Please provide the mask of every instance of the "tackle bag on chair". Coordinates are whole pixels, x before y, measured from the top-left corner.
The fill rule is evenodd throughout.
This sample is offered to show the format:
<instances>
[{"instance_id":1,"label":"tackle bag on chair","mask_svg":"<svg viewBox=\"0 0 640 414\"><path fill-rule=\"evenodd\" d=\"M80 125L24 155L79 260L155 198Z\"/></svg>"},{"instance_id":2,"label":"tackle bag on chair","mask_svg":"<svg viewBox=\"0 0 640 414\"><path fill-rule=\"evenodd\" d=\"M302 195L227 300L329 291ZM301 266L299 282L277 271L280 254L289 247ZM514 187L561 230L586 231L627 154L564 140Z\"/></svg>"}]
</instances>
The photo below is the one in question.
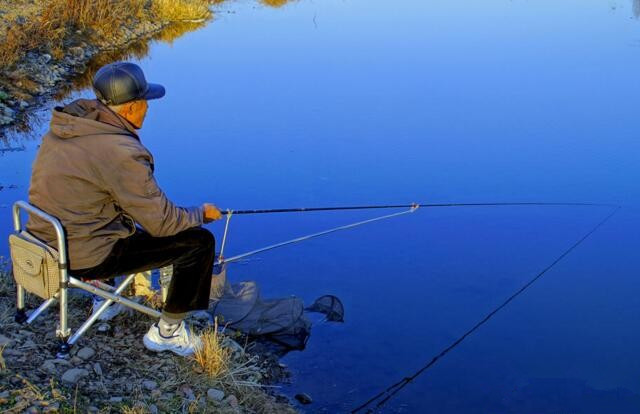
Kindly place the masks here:
<instances>
[{"instance_id":1,"label":"tackle bag on chair","mask_svg":"<svg viewBox=\"0 0 640 414\"><path fill-rule=\"evenodd\" d=\"M10 235L9 240L14 278L17 284L21 285L25 290L44 299L48 299L54 296L58 292L60 283L60 274L58 266L58 252L44 243L27 233L23 233Z\"/></svg>"}]
</instances>

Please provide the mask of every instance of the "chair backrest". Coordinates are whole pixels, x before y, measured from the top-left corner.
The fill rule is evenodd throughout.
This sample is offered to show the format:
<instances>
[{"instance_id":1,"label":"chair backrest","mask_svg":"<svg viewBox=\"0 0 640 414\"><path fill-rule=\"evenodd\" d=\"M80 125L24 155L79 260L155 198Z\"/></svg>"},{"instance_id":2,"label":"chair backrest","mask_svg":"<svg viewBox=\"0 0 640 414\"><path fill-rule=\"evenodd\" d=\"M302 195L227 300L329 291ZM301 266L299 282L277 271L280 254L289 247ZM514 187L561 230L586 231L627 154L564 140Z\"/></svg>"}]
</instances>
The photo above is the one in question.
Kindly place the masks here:
<instances>
[{"instance_id":1,"label":"chair backrest","mask_svg":"<svg viewBox=\"0 0 640 414\"><path fill-rule=\"evenodd\" d=\"M13 274L17 284L21 286L27 291L46 299L55 296L59 289L62 279L66 279L61 273L67 269L67 258L65 233L60 221L32 205L22 201L14 203L13 214L15 233L9 236L9 242L13 267ZM56 232L59 249L58 251L49 246L32 235L23 227L20 217L21 209L38 216L52 225Z\"/></svg>"}]
</instances>

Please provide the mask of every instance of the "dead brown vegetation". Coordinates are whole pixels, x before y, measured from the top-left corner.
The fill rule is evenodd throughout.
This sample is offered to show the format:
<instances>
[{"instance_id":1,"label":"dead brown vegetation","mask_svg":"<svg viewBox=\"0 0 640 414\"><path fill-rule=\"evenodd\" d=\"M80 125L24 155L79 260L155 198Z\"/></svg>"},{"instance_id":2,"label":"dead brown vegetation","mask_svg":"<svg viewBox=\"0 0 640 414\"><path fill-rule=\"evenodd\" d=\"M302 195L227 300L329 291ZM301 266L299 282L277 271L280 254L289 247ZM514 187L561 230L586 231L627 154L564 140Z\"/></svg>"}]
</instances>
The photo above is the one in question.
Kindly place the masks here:
<instances>
[{"instance_id":1,"label":"dead brown vegetation","mask_svg":"<svg viewBox=\"0 0 640 414\"><path fill-rule=\"evenodd\" d=\"M178 21L195 21L207 19L210 15L208 0L47 0L39 4L22 0L17 0L7 7L9 14L4 16L4 36L0 30L0 40L4 40L0 45L0 65L6 67L15 64L30 50L44 50L59 59L64 54L65 42L71 37L81 35L96 44L110 43L117 38L122 38L122 27L148 22L161 26Z\"/></svg>"}]
</instances>

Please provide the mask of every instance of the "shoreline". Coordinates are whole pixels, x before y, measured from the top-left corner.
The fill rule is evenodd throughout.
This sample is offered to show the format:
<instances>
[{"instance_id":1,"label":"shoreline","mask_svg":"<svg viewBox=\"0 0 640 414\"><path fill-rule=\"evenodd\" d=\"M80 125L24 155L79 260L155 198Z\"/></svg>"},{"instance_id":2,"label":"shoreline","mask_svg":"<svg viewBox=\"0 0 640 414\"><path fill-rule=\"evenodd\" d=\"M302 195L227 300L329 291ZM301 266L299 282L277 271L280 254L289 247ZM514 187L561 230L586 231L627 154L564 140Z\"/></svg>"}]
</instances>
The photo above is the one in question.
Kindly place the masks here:
<instances>
[{"instance_id":1,"label":"shoreline","mask_svg":"<svg viewBox=\"0 0 640 414\"><path fill-rule=\"evenodd\" d=\"M10 136L27 132L37 113L53 101L62 99L74 90L91 85L91 76L97 68L110 61L146 56L150 43L157 40L170 41L189 31L199 28L208 22L213 16L207 0L179 0L188 2L194 1L199 5L207 4L206 11L201 8L184 16L171 15L163 19L153 19L158 16L150 11L141 16L123 16L121 25L107 34L89 27L79 28L70 28L62 36L58 45L52 46L46 39L28 50L24 50L21 56L13 63L0 65L0 136L6 145ZM44 6L40 4L32 4L27 11L30 15L7 16L11 11L6 1L0 3L0 12L5 28L5 46L12 27L25 27L25 34L30 30L26 26L30 23L41 22Z\"/></svg>"},{"instance_id":2,"label":"shoreline","mask_svg":"<svg viewBox=\"0 0 640 414\"><path fill-rule=\"evenodd\" d=\"M145 414L184 412L214 412L224 414L258 413L265 414L294 414L298 411L291 405L288 398L277 393L277 383L282 383L290 374L274 355L251 354L228 335L218 333L220 347L226 354L226 368L223 374L209 376L195 358L177 356L167 352L157 354L146 350L142 343L142 337L153 321L145 315L134 313L121 314L111 321L98 323L72 348L69 359L56 358L55 353L58 343L55 333L57 311L48 311L31 325L20 325L13 320L15 309L15 285L9 272L0 271L0 411L10 413L57 413L71 412ZM91 299L88 295L71 294L69 306L69 319L73 330L84 320L91 307ZM196 330L204 333L211 332L208 323L192 315L188 321ZM40 303L37 297L27 294L27 308L33 308Z\"/></svg>"}]
</instances>

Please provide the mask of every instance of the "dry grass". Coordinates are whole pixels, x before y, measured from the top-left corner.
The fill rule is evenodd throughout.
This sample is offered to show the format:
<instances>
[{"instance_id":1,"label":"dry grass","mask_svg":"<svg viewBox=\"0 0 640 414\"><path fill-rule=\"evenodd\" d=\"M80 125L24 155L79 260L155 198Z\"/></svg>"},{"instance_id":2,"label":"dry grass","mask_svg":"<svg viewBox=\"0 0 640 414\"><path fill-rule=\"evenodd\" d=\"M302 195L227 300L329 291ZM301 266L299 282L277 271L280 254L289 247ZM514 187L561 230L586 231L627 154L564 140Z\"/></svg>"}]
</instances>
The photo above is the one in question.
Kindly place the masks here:
<instances>
[{"instance_id":1,"label":"dry grass","mask_svg":"<svg viewBox=\"0 0 640 414\"><path fill-rule=\"evenodd\" d=\"M186 21L203 21L210 17L209 4L208 0L46 0L42 2L35 2L27 0L18 0L12 1L0 0L0 10L7 10L0 25L0 66L8 67L19 61L30 50L43 50L60 59L64 53L64 45L67 40L80 32L92 42L102 44L111 42L115 39L122 37L121 31L124 26L147 22L163 25L173 22Z\"/></svg>"},{"instance_id":2,"label":"dry grass","mask_svg":"<svg viewBox=\"0 0 640 414\"><path fill-rule=\"evenodd\" d=\"M159 18L168 21L176 22L181 21L202 21L208 18L210 14L209 9L209 0L203 0L177 1L173 0L154 0L151 7L152 13Z\"/></svg>"},{"instance_id":3,"label":"dry grass","mask_svg":"<svg viewBox=\"0 0 640 414\"><path fill-rule=\"evenodd\" d=\"M222 341L222 337L218 332L218 322L216 317L213 330L212 328L202 333L201 337L203 344L202 348L196 351L194 358L196 362L207 376L211 378L222 378L229 372L231 353L229 349L223 346Z\"/></svg>"},{"instance_id":4,"label":"dry grass","mask_svg":"<svg viewBox=\"0 0 640 414\"><path fill-rule=\"evenodd\" d=\"M6 346L4 345L2 346L0 346L0 372L6 370L6 363L4 358L3 355L4 350Z\"/></svg>"},{"instance_id":5,"label":"dry grass","mask_svg":"<svg viewBox=\"0 0 640 414\"><path fill-rule=\"evenodd\" d=\"M140 405L128 406L126 405L121 407L120 412L123 414L147 414L151 412L147 409L147 408Z\"/></svg>"},{"instance_id":6,"label":"dry grass","mask_svg":"<svg viewBox=\"0 0 640 414\"><path fill-rule=\"evenodd\" d=\"M276 8L281 7L288 3L289 3L290 0L261 0L262 3L268 6Z\"/></svg>"}]
</instances>

